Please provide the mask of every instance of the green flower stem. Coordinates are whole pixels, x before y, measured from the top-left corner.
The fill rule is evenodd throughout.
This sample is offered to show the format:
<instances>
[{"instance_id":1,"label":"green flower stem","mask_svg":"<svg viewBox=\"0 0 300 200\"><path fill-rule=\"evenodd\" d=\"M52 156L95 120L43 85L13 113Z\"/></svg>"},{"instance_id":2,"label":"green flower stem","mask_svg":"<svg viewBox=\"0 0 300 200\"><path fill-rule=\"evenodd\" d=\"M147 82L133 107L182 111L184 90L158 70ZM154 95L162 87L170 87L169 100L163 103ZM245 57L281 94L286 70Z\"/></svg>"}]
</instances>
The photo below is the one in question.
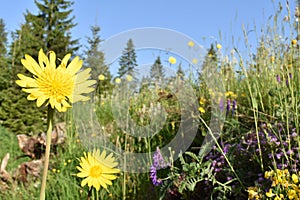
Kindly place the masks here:
<instances>
[{"instance_id":1,"label":"green flower stem","mask_svg":"<svg viewBox=\"0 0 300 200\"><path fill-rule=\"evenodd\" d=\"M126 166L127 162L126 164L127 145L127 134L125 134L125 147L124 162L124 170L123 174L124 172L123 176L124 174L123 178L124 176L123 183L123 200L127 199L126 198Z\"/></svg>"},{"instance_id":2,"label":"green flower stem","mask_svg":"<svg viewBox=\"0 0 300 200\"><path fill-rule=\"evenodd\" d=\"M92 195L92 191L93 187L91 187L88 192L87 200L90 200Z\"/></svg>"},{"instance_id":3,"label":"green flower stem","mask_svg":"<svg viewBox=\"0 0 300 200\"><path fill-rule=\"evenodd\" d=\"M40 195L40 200L45 200L45 192L47 175L49 162L50 152L51 140L52 128L53 124L53 120L54 108L53 110L49 104L48 108L47 117L47 128L46 145L45 157L43 175L41 188Z\"/></svg>"}]
</instances>

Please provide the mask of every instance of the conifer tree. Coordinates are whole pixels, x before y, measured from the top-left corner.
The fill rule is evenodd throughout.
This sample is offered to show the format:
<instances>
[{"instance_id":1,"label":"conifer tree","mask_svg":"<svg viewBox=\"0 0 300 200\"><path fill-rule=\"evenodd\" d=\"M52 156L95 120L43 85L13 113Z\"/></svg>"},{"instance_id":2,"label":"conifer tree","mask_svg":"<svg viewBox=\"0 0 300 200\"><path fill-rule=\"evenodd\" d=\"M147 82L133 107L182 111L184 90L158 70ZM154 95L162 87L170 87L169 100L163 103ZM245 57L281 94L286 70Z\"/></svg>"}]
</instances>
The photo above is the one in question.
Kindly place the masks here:
<instances>
[{"instance_id":1,"label":"conifer tree","mask_svg":"<svg viewBox=\"0 0 300 200\"><path fill-rule=\"evenodd\" d=\"M5 24L3 20L4 19L0 19L0 91L9 87L9 70L7 62L6 48L7 42L7 33L5 30Z\"/></svg>"},{"instance_id":2,"label":"conifer tree","mask_svg":"<svg viewBox=\"0 0 300 200\"><path fill-rule=\"evenodd\" d=\"M136 73L137 73L135 68L138 66L137 63L136 59L137 57L135 52L134 45L132 39L129 39L127 43L127 45L125 49L123 50L122 55L120 58L119 63L120 67L118 71L118 75L119 77L123 77L127 75L129 75L133 77L135 77Z\"/></svg>"},{"instance_id":3,"label":"conifer tree","mask_svg":"<svg viewBox=\"0 0 300 200\"><path fill-rule=\"evenodd\" d=\"M182 70L182 66L181 62L178 66L178 68L176 74L178 78L183 79L184 79L185 74L184 73L183 68Z\"/></svg>"},{"instance_id":4,"label":"conifer tree","mask_svg":"<svg viewBox=\"0 0 300 200\"><path fill-rule=\"evenodd\" d=\"M63 0L35 0L34 2L38 9L38 13L34 14L28 11L25 15L25 19L27 23L32 27L33 34L38 41L34 41L38 44L46 51L52 50L56 53L57 57L62 59L66 53L74 53L79 48L78 44L78 40L73 40L71 36L71 29L77 25L73 23L75 16L69 17L73 10L70 8L74 3L73 1Z\"/></svg>"},{"instance_id":5,"label":"conifer tree","mask_svg":"<svg viewBox=\"0 0 300 200\"><path fill-rule=\"evenodd\" d=\"M213 44L211 44L211 46L208 50L206 56L204 57L204 61L202 66L202 70L203 71L199 72L199 82L202 82L204 77L205 77L209 74L210 74L218 69L218 60L217 53L215 49ZM204 72L205 74L205 75L203 74Z\"/></svg>"},{"instance_id":6,"label":"conifer tree","mask_svg":"<svg viewBox=\"0 0 300 200\"><path fill-rule=\"evenodd\" d=\"M109 90L111 86L110 82L111 80L111 74L109 70L109 68L105 63L104 54L103 52L99 50L100 46L100 44L102 41L99 35L100 30L99 26L96 25L91 27L92 35L92 37L88 37L87 40L88 44L87 51L85 51L86 57L87 55L85 62L85 66L91 68L92 70L91 75L92 73L91 78L95 80L98 80L98 86L99 92L101 94L105 91ZM99 80L98 79L99 75L103 75L99 79L104 78L104 80Z\"/></svg>"},{"instance_id":7,"label":"conifer tree","mask_svg":"<svg viewBox=\"0 0 300 200\"><path fill-rule=\"evenodd\" d=\"M162 67L160 56L158 56L154 63L151 67L150 72L150 77L156 81L163 81L165 76L164 74L163 65Z\"/></svg>"},{"instance_id":8,"label":"conifer tree","mask_svg":"<svg viewBox=\"0 0 300 200\"><path fill-rule=\"evenodd\" d=\"M3 19L0 18L0 57L4 57L6 55L6 51L7 37L7 33L5 29L5 24L3 20Z\"/></svg>"}]
</instances>

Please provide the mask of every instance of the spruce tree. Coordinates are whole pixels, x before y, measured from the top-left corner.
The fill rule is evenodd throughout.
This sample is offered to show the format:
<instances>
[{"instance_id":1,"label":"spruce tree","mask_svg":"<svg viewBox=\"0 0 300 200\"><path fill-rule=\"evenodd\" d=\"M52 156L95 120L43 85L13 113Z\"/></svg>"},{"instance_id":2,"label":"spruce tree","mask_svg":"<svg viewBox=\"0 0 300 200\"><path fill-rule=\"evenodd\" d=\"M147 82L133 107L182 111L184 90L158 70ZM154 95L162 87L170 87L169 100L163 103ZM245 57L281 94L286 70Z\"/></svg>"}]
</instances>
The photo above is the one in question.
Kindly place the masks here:
<instances>
[{"instance_id":1,"label":"spruce tree","mask_svg":"<svg viewBox=\"0 0 300 200\"><path fill-rule=\"evenodd\" d=\"M3 19L0 18L0 56L1 58L5 56L6 54L7 36L7 33L5 29L5 24L3 20Z\"/></svg>"},{"instance_id":2,"label":"spruce tree","mask_svg":"<svg viewBox=\"0 0 300 200\"><path fill-rule=\"evenodd\" d=\"M7 33L5 29L5 24L3 20L4 19L0 19L0 91L1 91L8 88L9 86L9 80L10 78L9 74L9 70L7 62L6 48L7 42ZM1 105L1 101L0 103Z\"/></svg>"},{"instance_id":3,"label":"spruce tree","mask_svg":"<svg viewBox=\"0 0 300 200\"><path fill-rule=\"evenodd\" d=\"M102 41L99 35L100 30L99 26L96 25L91 27L92 35L92 37L88 37L87 39L88 45L87 49L85 52L86 56L87 56L84 63L85 67L88 67L92 69L91 75L91 79L98 80L98 85L97 87L100 94L103 94L103 92L109 90L111 86L111 74L109 70L109 68L105 63L104 57L104 53L103 52L99 50L101 41ZM98 79L99 75L100 75L104 76L104 80L100 80Z\"/></svg>"},{"instance_id":4,"label":"spruce tree","mask_svg":"<svg viewBox=\"0 0 300 200\"><path fill-rule=\"evenodd\" d=\"M206 56L204 57L204 61L202 67L202 71L199 72L199 82L201 82L203 81L203 77L204 73L206 78L207 78L206 76L217 70L218 66L218 60L217 53L215 49L213 44L211 44L211 46L208 50Z\"/></svg>"},{"instance_id":5,"label":"spruce tree","mask_svg":"<svg viewBox=\"0 0 300 200\"><path fill-rule=\"evenodd\" d=\"M36 120L41 121L41 118L35 118L37 117L41 117L38 112L32 109L27 109L29 108L25 94L22 93L19 88L17 89L14 83L15 78L12 73L12 63L13 62L9 63L6 53L7 34L5 30L5 26L3 20L0 20L0 82L0 124L5 127L6 127L11 131L15 133L32 133L37 130L37 126L30 126L30 124L36 124ZM38 124L41 125L42 123Z\"/></svg>"},{"instance_id":6,"label":"spruce tree","mask_svg":"<svg viewBox=\"0 0 300 200\"><path fill-rule=\"evenodd\" d=\"M182 70L182 66L181 62L178 66L178 68L176 74L178 78L183 79L184 79L185 74L184 73L183 68Z\"/></svg>"},{"instance_id":7,"label":"spruce tree","mask_svg":"<svg viewBox=\"0 0 300 200\"><path fill-rule=\"evenodd\" d=\"M161 63L161 61L160 56L158 56L154 63L151 67L150 72L150 77L156 81L163 81L165 77L163 67Z\"/></svg>"},{"instance_id":8,"label":"spruce tree","mask_svg":"<svg viewBox=\"0 0 300 200\"><path fill-rule=\"evenodd\" d=\"M123 50L122 55L120 58L119 63L120 67L118 71L118 76L121 77L128 75L132 76L133 78L136 76L136 72L137 73L135 68L138 66L137 63L136 59L137 57L135 52L134 45L132 39L129 39L127 43L127 45L125 49Z\"/></svg>"},{"instance_id":9,"label":"spruce tree","mask_svg":"<svg viewBox=\"0 0 300 200\"><path fill-rule=\"evenodd\" d=\"M74 53L79 48L78 44L78 40L73 40L71 36L71 29L77 25L73 23L75 16L69 17L73 10L70 8L74 3L73 1L63 0L35 0L34 2L38 9L38 13L34 14L28 11L25 15L25 19L27 23L31 26L33 30L33 34L38 41L34 41L38 44L46 51L52 50L56 53L57 57L62 59L66 53Z\"/></svg>"}]
</instances>

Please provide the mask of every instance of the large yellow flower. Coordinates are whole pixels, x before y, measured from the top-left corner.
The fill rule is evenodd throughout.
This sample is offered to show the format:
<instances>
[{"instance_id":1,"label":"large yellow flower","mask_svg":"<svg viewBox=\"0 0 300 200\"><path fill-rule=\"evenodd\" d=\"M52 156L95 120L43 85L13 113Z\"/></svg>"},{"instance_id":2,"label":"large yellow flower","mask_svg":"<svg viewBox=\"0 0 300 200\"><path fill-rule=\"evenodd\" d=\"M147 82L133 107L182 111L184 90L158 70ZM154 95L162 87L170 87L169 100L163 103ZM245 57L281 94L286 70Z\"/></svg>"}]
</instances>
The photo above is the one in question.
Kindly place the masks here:
<instances>
[{"instance_id":1,"label":"large yellow flower","mask_svg":"<svg viewBox=\"0 0 300 200\"><path fill-rule=\"evenodd\" d=\"M106 153L105 149L100 155L100 151L97 149L98 150L93 150L93 152L84 153L84 157L80 157L80 166L77 166L77 168L80 172L76 175L79 176L77 177L84 178L81 183L82 187L88 184L89 187L94 187L97 191L102 187L106 189L107 189L107 185L112 185L111 179L112 181L118 177L115 174L120 172L120 170L115 168L118 164L112 154L112 153L106 157Z\"/></svg>"},{"instance_id":2,"label":"large yellow flower","mask_svg":"<svg viewBox=\"0 0 300 200\"><path fill-rule=\"evenodd\" d=\"M15 82L20 86L23 87L23 91L29 93L27 100L37 100L37 106L39 107L45 103L46 105L50 104L53 109L56 108L60 112L65 112L67 108L71 107L70 103L74 103L80 101L85 101L90 98L82 95L83 94L87 94L95 89L91 86L97 82L93 80L89 80L91 68L89 68L79 72L82 66L82 61L77 56L72 60L68 66L67 65L72 54L67 54L61 61L60 65L56 68L56 54L52 51L49 52L49 59L44 53L42 49L40 49L38 57L38 64L30 55L25 55L25 59L22 59L21 62L26 69L33 74L33 78L21 74L17 74L20 79Z\"/></svg>"}]
</instances>

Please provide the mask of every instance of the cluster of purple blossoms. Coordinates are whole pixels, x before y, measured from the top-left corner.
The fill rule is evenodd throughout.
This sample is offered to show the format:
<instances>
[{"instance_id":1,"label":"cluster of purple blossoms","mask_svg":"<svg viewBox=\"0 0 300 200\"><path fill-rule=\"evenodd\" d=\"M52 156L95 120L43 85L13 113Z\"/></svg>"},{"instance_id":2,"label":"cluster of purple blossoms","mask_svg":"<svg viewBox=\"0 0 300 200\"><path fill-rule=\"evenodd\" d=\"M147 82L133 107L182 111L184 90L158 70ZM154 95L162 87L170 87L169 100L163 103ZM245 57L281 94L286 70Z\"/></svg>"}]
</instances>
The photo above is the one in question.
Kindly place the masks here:
<instances>
[{"instance_id":1,"label":"cluster of purple blossoms","mask_svg":"<svg viewBox=\"0 0 300 200\"><path fill-rule=\"evenodd\" d=\"M293 127L286 127L280 123L267 126L265 123L261 125L258 134L254 131L248 133L242 137L229 143L225 143L221 142L220 145L225 155L233 165L233 167L237 174L241 174L243 175L238 177L246 184L253 185L254 182L259 185L265 185L269 186L271 182L264 178L264 172L261 168L258 157L262 156L263 166L267 169L269 168L286 169L297 174L300 170L299 159L299 144L298 146L299 136ZM211 170L219 182L226 182L231 180L235 177L229 168L228 164L225 159L224 155L219 151L217 147L213 147L213 150L206 156L205 160L211 160ZM239 182L234 181L229 184L233 189L238 188ZM205 181L206 188L203 188L208 192L211 188L211 184L209 181Z\"/></svg>"},{"instance_id":2,"label":"cluster of purple blossoms","mask_svg":"<svg viewBox=\"0 0 300 200\"><path fill-rule=\"evenodd\" d=\"M288 169L292 171L298 171L299 165L298 166L299 158L299 153L298 141L299 137L294 128L285 128L280 122L272 127L267 127L264 123L261 127L261 131L257 133L253 132L247 135L244 140L242 145L238 149L241 154L247 154L251 153L254 155L259 155L259 151L261 151L261 154L264 161L264 166L273 166L279 169ZM258 141L259 141L261 149L259 149ZM259 136L259 140L258 140L257 135Z\"/></svg>"},{"instance_id":3,"label":"cluster of purple blossoms","mask_svg":"<svg viewBox=\"0 0 300 200\"><path fill-rule=\"evenodd\" d=\"M227 166L227 164L224 156L221 152L217 151L217 147L215 146L214 145L213 149L206 157L207 160L212 160L212 166L211 164L212 171L215 175L219 172L222 171L225 166ZM230 144L225 144L221 143L221 146L223 146L223 151L225 155L229 152L227 151L233 146Z\"/></svg>"},{"instance_id":4,"label":"cluster of purple blossoms","mask_svg":"<svg viewBox=\"0 0 300 200\"><path fill-rule=\"evenodd\" d=\"M163 169L169 166L169 164L165 162L164 158L163 157L159 148L158 146L156 150L156 151L153 155L153 163L150 168L150 177L153 184L153 185L157 186L162 184L162 180L157 177L157 171L161 169Z\"/></svg>"},{"instance_id":5,"label":"cluster of purple blossoms","mask_svg":"<svg viewBox=\"0 0 300 200\"><path fill-rule=\"evenodd\" d=\"M234 153L234 145L233 145L229 143L225 143L221 142L220 145L222 148L223 153L219 150L217 146L214 146L212 150L205 158L205 160L209 160L211 161L211 165L210 167L213 174L216 179L220 182L225 183L231 181L228 185L229 186L233 189L238 187L238 183L237 181L233 181L231 180L235 178L232 172L229 168L229 166L226 160L225 156L229 158L229 157L233 156L230 154ZM208 180L205 180L204 183L203 189L205 193L210 194L214 193L213 191L214 187L212 182ZM218 195L217 192L216 195Z\"/></svg>"}]
</instances>

